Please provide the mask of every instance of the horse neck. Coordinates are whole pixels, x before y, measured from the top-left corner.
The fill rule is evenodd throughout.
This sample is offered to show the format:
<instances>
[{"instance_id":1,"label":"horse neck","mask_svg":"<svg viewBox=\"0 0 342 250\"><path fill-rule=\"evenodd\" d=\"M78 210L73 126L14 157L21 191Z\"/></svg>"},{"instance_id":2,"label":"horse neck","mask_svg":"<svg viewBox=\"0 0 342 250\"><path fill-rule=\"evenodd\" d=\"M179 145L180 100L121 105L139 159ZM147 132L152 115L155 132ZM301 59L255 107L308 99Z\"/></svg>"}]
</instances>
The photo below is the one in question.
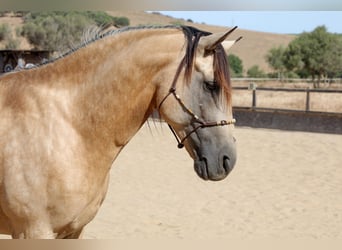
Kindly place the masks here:
<instances>
[{"instance_id":1,"label":"horse neck","mask_svg":"<svg viewBox=\"0 0 342 250\"><path fill-rule=\"evenodd\" d=\"M103 152L111 148L118 151L125 145L146 120L156 105L155 101L156 91L167 77L165 72L173 72L180 60L181 50L184 44L183 34L177 30L140 30L142 31L127 32L95 42L69 56L55 65L57 72L70 72L63 76L64 82L72 85L74 96L71 114L73 125L87 142L92 147ZM173 79L169 79L168 84Z\"/></svg>"}]
</instances>

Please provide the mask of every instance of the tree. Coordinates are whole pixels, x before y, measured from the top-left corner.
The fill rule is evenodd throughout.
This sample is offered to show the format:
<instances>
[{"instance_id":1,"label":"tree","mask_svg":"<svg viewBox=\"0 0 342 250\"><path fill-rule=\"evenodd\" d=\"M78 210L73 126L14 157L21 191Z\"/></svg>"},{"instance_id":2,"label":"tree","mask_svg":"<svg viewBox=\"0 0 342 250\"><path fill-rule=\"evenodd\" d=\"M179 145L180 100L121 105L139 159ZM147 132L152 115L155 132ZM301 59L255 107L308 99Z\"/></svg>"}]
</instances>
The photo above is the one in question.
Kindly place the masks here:
<instances>
[{"instance_id":1,"label":"tree","mask_svg":"<svg viewBox=\"0 0 342 250\"><path fill-rule=\"evenodd\" d=\"M329 78L338 77L342 77L342 36L336 35L334 33L331 48L327 53L325 59L323 63L325 63L328 69L327 71L327 75Z\"/></svg>"},{"instance_id":2,"label":"tree","mask_svg":"<svg viewBox=\"0 0 342 250\"><path fill-rule=\"evenodd\" d=\"M285 48L282 46L278 46L280 47L275 47L270 50L267 54L266 56L266 60L271 67L276 71L278 75L278 79L282 80L283 79L286 68L284 64L284 58Z\"/></svg>"},{"instance_id":3,"label":"tree","mask_svg":"<svg viewBox=\"0 0 342 250\"><path fill-rule=\"evenodd\" d=\"M237 56L233 54L229 54L231 55L228 55L228 60L231 72L233 77L242 77L243 73L243 67L242 60Z\"/></svg>"},{"instance_id":4,"label":"tree","mask_svg":"<svg viewBox=\"0 0 342 250\"><path fill-rule=\"evenodd\" d=\"M310 75L314 83L314 87L319 87L322 78L332 73L331 70L336 71L335 67L337 64L337 68L342 68L340 63L341 59L341 40L335 35L328 32L325 26L319 26L311 32L304 32L290 43L284 53L284 64L288 70L294 70L301 76Z\"/></svg>"}]
</instances>

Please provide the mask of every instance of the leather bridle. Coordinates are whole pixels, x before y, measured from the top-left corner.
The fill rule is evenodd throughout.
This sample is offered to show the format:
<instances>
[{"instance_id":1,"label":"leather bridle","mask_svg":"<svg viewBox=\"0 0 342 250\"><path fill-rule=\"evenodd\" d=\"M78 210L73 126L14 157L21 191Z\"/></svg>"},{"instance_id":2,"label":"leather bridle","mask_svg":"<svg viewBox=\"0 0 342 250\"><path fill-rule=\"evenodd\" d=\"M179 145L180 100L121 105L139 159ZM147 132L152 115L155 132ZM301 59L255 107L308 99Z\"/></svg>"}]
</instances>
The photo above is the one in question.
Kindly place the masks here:
<instances>
[{"instance_id":1,"label":"leather bridle","mask_svg":"<svg viewBox=\"0 0 342 250\"><path fill-rule=\"evenodd\" d=\"M166 99L171 95L173 95L177 101L184 111L185 112L191 116L191 120L190 124L195 124L193 129L188 133L182 139L178 137L175 131L172 126L168 123L168 125L171 131L177 140L178 146L180 149L184 147L184 142L188 137L199 129L204 128L212 127L229 125L234 124L237 122L234 118L230 120L225 120L210 122L206 122L202 120L187 107L180 97L176 92L176 87L177 81L182 70L185 64L185 57L184 57L178 67L174 78L170 89L169 90L168 94L164 97L160 104L159 103L158 110L159 110Z\"/></svg>"}]
</instances>

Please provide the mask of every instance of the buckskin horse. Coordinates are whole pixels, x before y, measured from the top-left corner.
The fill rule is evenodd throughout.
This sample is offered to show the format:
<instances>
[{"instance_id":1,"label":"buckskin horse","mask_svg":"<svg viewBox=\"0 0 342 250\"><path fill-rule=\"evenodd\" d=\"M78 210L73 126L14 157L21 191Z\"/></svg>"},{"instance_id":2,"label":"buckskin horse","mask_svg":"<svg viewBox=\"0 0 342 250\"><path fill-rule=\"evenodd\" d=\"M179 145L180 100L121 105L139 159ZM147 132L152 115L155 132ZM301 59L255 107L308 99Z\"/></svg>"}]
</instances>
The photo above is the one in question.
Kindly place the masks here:
<instances>
[{"instance_id":1,"label":"buckskin horse","mask_svg":"<svg viewBox=\"0 0 342 250\"><path fill-rule=\"evenodd\" d=\"M217 181L226 177L232 169L236 161L236 146L232 132L234 124L231 101L231 88L226 51L235 41L224 41L236 27L225 33L212 34L189 26L167 26L163 27L129 27L100 33L77 48L52 61L33 68L5 74L0 79L0 234L10 234L14 238L78 238L86 224L93 219L105 197L108 186L109 171L115 158L156 108L162 119L168 123L178 142L179 149L184 146L194 161L194 169L201 179Z\"/></svg>"}]
</instances>

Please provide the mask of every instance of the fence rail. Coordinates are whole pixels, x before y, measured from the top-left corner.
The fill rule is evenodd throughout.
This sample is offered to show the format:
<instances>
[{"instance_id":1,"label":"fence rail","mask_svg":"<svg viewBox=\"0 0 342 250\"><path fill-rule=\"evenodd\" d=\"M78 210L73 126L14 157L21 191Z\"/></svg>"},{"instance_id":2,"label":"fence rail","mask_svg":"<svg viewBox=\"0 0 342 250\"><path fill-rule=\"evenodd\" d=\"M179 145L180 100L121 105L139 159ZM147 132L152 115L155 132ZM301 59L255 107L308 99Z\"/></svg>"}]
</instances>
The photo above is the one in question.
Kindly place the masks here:
<instances>
[{"instance_id":1,"label":"fence rail","mask_svg":"<svg viewBox=\"0 0 342 250\"><path fill-rule=\"evenodd\" d=\"M278 82L291 83L289 82L296 83L312 83L312 79L292 78L285 78L281 79L277 78L254 78L242 77L240 78L232 78L230 79L234 82ZM327 79L322 79L322 83L328 82L333 83L342 83L342 78L325 78Z\"/></svg>"},{"instance_id":2,"label":"fence rail","mask_svg":"<svg viewBox=\"0 0 342 250\"><path fill-rule=\"evenodd\" d=\"M257 107L257 91L261 91L282 92L305 92L306 94L305 111L308 112L316 112L310 110L310 93L338 93L342 94L342 90L332 89L312 89L306 88L308 89L303 89L279 88L259 87L257 88L255 84L250 84L250 86L248 87L233 87L233 89L238 90L250 90L252 93L252 106L250 107L254 110L260 109L267 110L272 110L277 111L275 110L290 111L304 111L302 110L297 110L293 109L293 110L273 108ZM340 114L342 113L334 112L322 112L325 113L333 113ZM341 102L342 100L342 95L341 97Z\"/></svg>"}]
</instances>

